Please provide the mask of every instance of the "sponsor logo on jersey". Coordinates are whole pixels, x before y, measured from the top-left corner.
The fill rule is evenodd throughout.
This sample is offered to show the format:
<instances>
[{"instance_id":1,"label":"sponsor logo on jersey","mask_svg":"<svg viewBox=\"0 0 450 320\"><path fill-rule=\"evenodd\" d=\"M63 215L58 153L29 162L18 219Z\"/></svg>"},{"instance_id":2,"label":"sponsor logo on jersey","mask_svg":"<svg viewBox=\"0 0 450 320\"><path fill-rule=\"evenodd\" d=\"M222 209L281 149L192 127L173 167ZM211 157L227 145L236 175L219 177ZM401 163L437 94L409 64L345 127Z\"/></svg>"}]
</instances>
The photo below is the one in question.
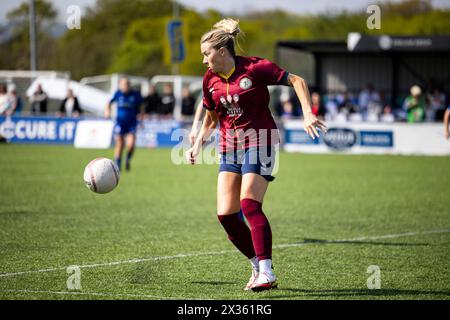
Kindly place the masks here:
<instances>
[{"instance_id":1,"label":"sponsor logo on jersey","mask_svg":"<svg viewBox=\"0 0 450 320\"><path fill-rule=\"evenodd\" d=\"M239 95L237 94L232 95L234 96L228 95L227 95L226 99L224 96L220 96L220 101L225 109L227 109L227 115L230 116L239 116L241 115L243 111L239 105L238 103L239 99Z\"/></svg>"}]
</instances>

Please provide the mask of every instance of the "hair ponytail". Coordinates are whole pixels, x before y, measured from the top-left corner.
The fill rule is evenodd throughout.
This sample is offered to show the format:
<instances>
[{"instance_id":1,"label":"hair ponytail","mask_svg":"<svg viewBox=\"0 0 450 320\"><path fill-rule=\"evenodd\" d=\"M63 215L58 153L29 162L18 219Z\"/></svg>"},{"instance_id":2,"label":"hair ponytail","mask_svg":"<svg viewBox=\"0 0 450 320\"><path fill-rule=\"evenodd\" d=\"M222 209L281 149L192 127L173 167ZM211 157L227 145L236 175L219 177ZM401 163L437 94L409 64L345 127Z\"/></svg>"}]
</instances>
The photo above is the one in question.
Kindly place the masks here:
<instances>
[{"instance_id":1,"label":"hair ponytail","mask_svg":"<svg viewBox=\"0 0 450 320\"><path fill-rule=\"evenodd\" d=\"M227 48L231 55L234 56L236 55L235 50L235 45L237 42L238 34L242 32L239 27L239 21L230 18L226 18L221 20L213 25L213 29L202 36L200 43L209 42L211 43L213 48L218 49L222 47Z\"/></svg>"},{"instance_id":2,"label":"hair ponytail","mask_svg":"<svg viewBox=\"0 0 450 320\"><path fill-rule=\"evenodd\" d=\"M216 29L221 30L225 32L234 37L238 36L237 35L240 31L239 25L239 21L230 18L226 18L214 24L213 28Z\"/></svg>"}]
</instances>

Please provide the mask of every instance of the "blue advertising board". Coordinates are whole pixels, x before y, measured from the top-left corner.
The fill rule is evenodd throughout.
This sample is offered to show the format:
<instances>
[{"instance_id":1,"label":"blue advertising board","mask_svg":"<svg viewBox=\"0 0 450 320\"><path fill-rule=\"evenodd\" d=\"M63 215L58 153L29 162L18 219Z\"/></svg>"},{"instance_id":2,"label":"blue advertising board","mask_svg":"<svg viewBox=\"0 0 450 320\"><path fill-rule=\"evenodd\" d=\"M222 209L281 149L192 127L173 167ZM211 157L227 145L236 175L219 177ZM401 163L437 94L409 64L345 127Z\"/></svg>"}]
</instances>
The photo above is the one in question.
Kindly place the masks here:
<instances>
[{"instance_id":1,"label":"blue advertising board","mask_svg":"<svg viewBox=\"0 0 450 320\"><path fill-rule=\"evenodd\" d=\"M141 121L137 129L136 136L136 145L139 147L172 147L179 143L179 139L173 139L173 133L178 129L182 129L182 123L174 120L145 120Z\"/></svg>"},{"instance_id":2,"label":"blue advertising board","mask_svg":"<svg viewBox=\"0 0 450 320\"><path fill-rule=\"evenodd\" d=\"M73 144L77 125L79 119L69 118L37 117L0 117L0 136L12 143L64 144Z\"/></svg>"},{"instance_id":3,"label":"blue advertising board","mask_svg":"<svg viewBox=\"0 0 450 320\"><path fill-rule=\"evenodd\" d=\"M5 138L8 142L13 143L46 144L73 144L75 139L77 127L80 121L88 119L79 118L32 117L0 117L0 137ZM138 126L136 134L137 138L137 146L142 147L170 147L175 145L179 142L178 140L172 141L172 135L175 130L182 128L182 123L174 120L148 120L140 122ZM98 119L90 119L88 120L100 120Z\"/></svg>"},{"instance_id":4,"label":"blue advertising board","mask_svg":"<svg viewBox=\"0 0 450 320\"><path fill-rule=\"evenodd\" d=\"M310 145L317 145L324 144L331 149L340 150L349 149L355 146L366 147L371 147L392 148L394 144L393 130L359 130L352 128L335 128L331 127L326 134L321 134L320 139L312 139L303 129L285 129L285 144Z\"/></svg>"}]
</instances>

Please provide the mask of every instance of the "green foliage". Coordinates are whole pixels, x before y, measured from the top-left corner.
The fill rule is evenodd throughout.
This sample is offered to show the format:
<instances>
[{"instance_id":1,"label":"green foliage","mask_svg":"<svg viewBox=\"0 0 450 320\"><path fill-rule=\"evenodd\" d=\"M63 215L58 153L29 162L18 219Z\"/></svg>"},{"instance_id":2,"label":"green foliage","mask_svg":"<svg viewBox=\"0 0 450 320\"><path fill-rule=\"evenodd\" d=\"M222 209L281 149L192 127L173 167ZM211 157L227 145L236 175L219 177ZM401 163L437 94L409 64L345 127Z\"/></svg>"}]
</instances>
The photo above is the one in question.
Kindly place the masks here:
<instances>
[{"instance_id":1,"label":"green foliage","mask_svg":"<svg viewBox=\"0 0 450 320\"><path fill-rule=\"evenodd\" d=\"M55 53L55 69L61 69L70 70L73 78L78 79L84 76L99 74L114 71L122 72L145 69L144 63L150 58L142 57L151 51L134 43L130 44L125 42L130 42L126 35L129 27L134 28L133 24L143 19L158 19L162 16L167 15L172 11L172 1L160 0L98 0L96 6L88 10L81 24L81 30L70 30L58 42L58 48ZM130 49L130 57L124 57L119 53ZM124 67L125 63L132 61L132 66ZM115 61L120 56L120 61Z\"/></svg>"},{"instance_id":2,"label":"green foliage","mask_svg":"<svg viewBox=\"0 0 450 320\"><path fill-rule=\"evenodd\" d=\"M188 75L203 75L206 69L202 62L203 57L200 50L200 39L203 34L209 30L210 30L213 24L222 18L219 12L212 10L207 11L206 13L202 15L192 10L187 10L181 15L185 30L185 37L186 59L180 66L180 73Z\"/></svg>"},{"instance_id":3,"label":"green foliage","mask_svg":"<svg viewBox=\"0 0 450 320\"><path fill-rule=\"evenodd\" d=\"M119 72L145 76L149 74L156 74L160 73L165 74L170 72L168 68L161 63L163 56L163 44L159 39L161 35L161 30L164 30L166 18L157 18L155 19L148 19L138 20L132 23L128 28L122 44L118 48L107 71L112 73Z\"/></svg>"},{"instance_id":4,"label":"green foliage","mask_svg":"<svg viewBox=\"0 0 450 320\"><path fill-rule=\"evenodd\" d=\"M47 0L35 0L35 5L36 25L40 26L47 21L50 20L50 21L55 19L57 15L57 11L53 7L52 3ZM9 20L13 20L18 23L22 26L28 24L29 10L29 5L28 1L21 3L19 7L7 13L7 17Z\"/></svg>"},{"instance_id":5,"label":"green foliage","mask_svg":"<svg viewBox=\"0 0 450 320\"><path fill-rule=\"evenodd\" d=\"M40 68L44 68L70 71L74 80L84 76L114 72L130 73L149 77L158 74L171 72L171 67L168 63L169 50L166 29L167 22L171 19L173 2L164 0L98 0L95 6L88 9L81 22L81 30L68 30L59 40L51 39L46 28L40 28L39 39ZM379 3L381 10L381 30L370 30L365 27L368 15L365 11L357 12L328 12L318 15L298 15L278 10L250 13L235 17L239 19L241 28L244 34L237 49L238 54L259 56L273 59L277 40L312 40L316 39L345 40L349 32L357 32L373 35L387 34L404 35L449 35L450 25L450 10L434 9L430 0L406 0L402 2ZM180 66L180 73L188 75L202 75L205 70L199 48L199 41L203 33L211 29L212 25L223 17L219 12L212 10L202 13L180 6L181 18L184 24L184 34L186 53L186 59ZM0 58L0 69L28 68L28 42L27 5L23 4L8 14L10 18L18 21L18 31L8 43L0 44L0 48L11 52L11 56ZM36 0L39 25L43 27L42 21L52 21L56 14L48 0Z\"/></svg>"},{"instance_id":6,"label":"green foliage","mask_svg":"<svg viewBox=\"0 0 450 320\"><path fill-rule=\"evenodd\" d=\"M398 3L395 2L379 3L380 8L384 15L396 16L400 16L404 18L410 18L416 15L421 14L426 14L432 11L433 9L431 2L431 0L408 0Z\"/></svg>"},{"instance_id":7,"label":"green foliage","mask_svg":"<svg viewBox=\"0 0 450 320\"><path fill-rule=\"evenodd\" d=\"M8 20L14 24L11 40L7 43L2 45L9 54L2 58L0 67L6 66L10 69L26 69L30 68L30 62L29 58L30 54L29 37L29 3L27 1L22 3L19 7L7 13ZM54 23L57 13L53 7L52 3L47 0L35 0L36 31L38 40L37 45L37 51L40 69L46 69L48 66L48 56L55 44L51 39L48 33L50 26Z\"/></svg>"}]
</instances>

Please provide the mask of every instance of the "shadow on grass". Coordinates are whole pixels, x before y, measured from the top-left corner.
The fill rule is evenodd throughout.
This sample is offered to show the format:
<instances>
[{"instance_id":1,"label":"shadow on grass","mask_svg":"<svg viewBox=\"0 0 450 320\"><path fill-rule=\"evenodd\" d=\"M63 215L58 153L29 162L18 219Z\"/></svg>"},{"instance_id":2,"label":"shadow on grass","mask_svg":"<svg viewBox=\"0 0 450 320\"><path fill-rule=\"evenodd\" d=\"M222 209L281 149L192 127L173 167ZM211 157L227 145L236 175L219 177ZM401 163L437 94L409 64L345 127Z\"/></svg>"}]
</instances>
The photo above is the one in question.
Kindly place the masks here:
<instances>
[{"instance_id":1,"label":"shadow on grass","mask_svg":"<svg viewBox=\"0 0 450 320\"><path fill-rule=\"evenodd\" d=\"M0 216L7 215L17 215L30 214L34 213L34 211L28 210L22 210L4 211L0 210Z\"/></svg>"},{"instance_id":2,"label":"shadow on grass","mask_svg":"<svg viewBox=\"0 0 450 320\"><path fill-rule=\"evenodd\" d=\"M424 290L415 290L393 289L377 289L373 290L365 289L341 289L319 290L312 290L292 288L285 288L281 287L275 291L280 293L285 292L287 293L283 295L271 295L270 298L281 298L281 299L289 297L309 297L313 296L318 297L334 297L357 296L364 296L371 297L384 296L388 297L397 296L407 295L418 296L426 295L437 296L443 296L450 297L450 291L438 290L434 291ZM293 295L289 293L297 293Z\"/></svg>"},{"instance_id":3,"label":"shadow on grass","mask_svg":"<svg viewBox=\"0 0 450 320\"><path fill-rule=\"evenodd\" d=\"M310 239L306 238L300 243L309 244L347 244L366 245L368 244L372 245L393 246L427 246L430 244L426 243L397 243L385 242L363 241L354 241L348 240L350 241L340 240L332 240L314 239Z\"/></svg>"},{"instance_id":4,"label":"shadow on grass","mask_svg":"<svg viewBox=\"0 0 450 320\"><path fill-rule=\"evenodd\" d=\"M217 281L194 281L190 282L193 284L197 284L214 285L234 285L237 283L235 282Z\"/></svg>"}]
</instances>

